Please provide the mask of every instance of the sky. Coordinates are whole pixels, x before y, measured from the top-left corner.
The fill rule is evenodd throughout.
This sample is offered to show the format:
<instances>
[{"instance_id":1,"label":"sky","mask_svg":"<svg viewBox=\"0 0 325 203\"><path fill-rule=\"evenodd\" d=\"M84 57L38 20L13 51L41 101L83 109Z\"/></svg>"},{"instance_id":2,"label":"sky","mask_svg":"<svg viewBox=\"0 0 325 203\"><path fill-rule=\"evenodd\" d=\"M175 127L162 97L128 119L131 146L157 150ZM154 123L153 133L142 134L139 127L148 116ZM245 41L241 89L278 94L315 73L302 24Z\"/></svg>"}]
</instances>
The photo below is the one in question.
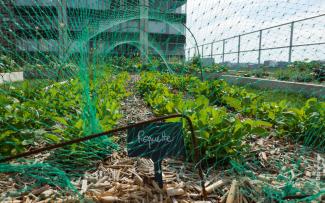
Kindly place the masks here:
<instances>
[{"instance_id":1,"label":"sky","mask_svg":"<svg viewBox=\"0 0 325 203\"><path fill-rule=\"evenodd\" d=\"M188 0L186 5L187 15L187 25L196 37L199 45L209 43L245 33L281 24L314 16L325 14L325 0ZM325 16L295 23L293 31L293 44L298 45L325 42ZM262 36L262 48L268 48L286 46L290 45L290 37L291 25L286 25L280 27L263 31ZM293 48L292 55L292 60L302 60L306 59L313 60L325 60L325 44L312 46ZM288 60L288 48L270 50L262 51L261 61L268 60ZM259 43L259 33L255 33L241 37L241 50L245 50L258 49ZM203 55L210 55L213 48L213 54L218 53L222 53L222 42L212 45L207 45L203 47ZM234 38L226 41L225 52L236 52L238 49L238 38ZM257 62L257 52L247 52L240 55L241 62ZM186 48L194 47L194 40L188 32ZM237 54L227 54L224 60L233 62L237 61ZM194 55L194 49L191 49L190 55ZM215 56L216 60L220 60L221 56ZM199 51L202 52L202 46Z\"/></svg>"}]
</instances>

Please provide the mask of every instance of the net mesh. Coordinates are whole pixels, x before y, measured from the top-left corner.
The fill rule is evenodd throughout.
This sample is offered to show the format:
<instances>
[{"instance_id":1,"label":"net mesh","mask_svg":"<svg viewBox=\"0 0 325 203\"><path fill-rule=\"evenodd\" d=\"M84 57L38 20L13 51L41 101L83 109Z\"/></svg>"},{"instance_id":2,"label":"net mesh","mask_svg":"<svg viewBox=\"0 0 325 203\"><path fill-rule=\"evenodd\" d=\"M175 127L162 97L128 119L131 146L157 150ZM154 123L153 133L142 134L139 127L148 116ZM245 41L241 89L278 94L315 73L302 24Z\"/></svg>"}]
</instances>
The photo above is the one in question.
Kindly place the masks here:
<instances>
[{"instance_id":1,"label":"net mesh","mask_svg":"<svg viewBox=\"0 0 325 203\"><path fill-rule=\"evenodd\" d=\"M325 93L324 82L325 72L324 53L325 4L319 0L262 1L222 1L208 0L204 1L116 0L44 0L0 0L0 160L22 153L106 131L157 117L175 114L187 116L193 124L195 139L189 122L183 118L172 118L152 124L136 136L138 143L130 143L129 136L136 128L107 134L99 137L5 162L0 163L0 200L5 202L14 201L78 201L82 199L105 202L118 201L150 202L181 201L191 202L202 199L207 194L206 199L215 202L284 202L288 201L317 202L324 200L325 156ZM154 153L162 161L164 189L160 189L154 178L154 163L148 159ZM163 134L156 133L155 127L161 125ZM130 147L137 156L130 159ZM205 193L201 184L203 179L205 186Z\"/></svg>"}]
</instances>

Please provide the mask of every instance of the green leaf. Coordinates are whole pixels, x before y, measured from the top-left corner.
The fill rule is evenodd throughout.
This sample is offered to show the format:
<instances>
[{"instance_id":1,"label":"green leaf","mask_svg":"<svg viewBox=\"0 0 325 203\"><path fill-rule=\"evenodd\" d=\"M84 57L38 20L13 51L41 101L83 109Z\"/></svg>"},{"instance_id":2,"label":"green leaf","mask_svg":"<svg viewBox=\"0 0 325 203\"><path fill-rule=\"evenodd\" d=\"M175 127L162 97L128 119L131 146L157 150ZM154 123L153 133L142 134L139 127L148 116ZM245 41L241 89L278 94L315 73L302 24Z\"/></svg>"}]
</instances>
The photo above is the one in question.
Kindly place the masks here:
<instances>
[{"instance_id":1,"label":"green leaf","mask_svg":"<svg viewBox=\"0 0 325 203\"><path fill-rule=\"evenodd\" d=\"M253 134L261 135L265 135L267 132L267 130L261 127L255 127L257 128L253 128L251 132Z\"/></svg>"},{"instance_id":2,"label":"green leaf","mask_svg":"<svg viewBox=\"0 0 325 203\"><path fill-rule=\"evenodd\" d=\"M53 117L54 120L66 126L68 126L68 124L66 120L64 118L60 117Z\"/></svg>"},{"instance_id":3,"label":"green leaf","mask_svg":"<svg viewBox=\"0 0 325 203\"><path fill-rule=\"evenodd\" d=\"M270 120L275 120L275 116L276 117L274 112L273 111L269 111L268 114L268 118L272 119Z\"/></svg>"},{"instance_id":4,"label":"green leaf","mask_svg":"<svg viewBox=\"0 0 325 203\"><path fill-rule=\"evenodd\" d=\"M235 133L240 129L241 129L243 125L239 122L238 123L237 122L235 126L234 133Z\"/></svg>"},{"instance_id":5,"label":"green leaf","mask_svg":"<svg viewBox=\"0 0 325 203\"><path fill-rule=\"evenodd\" d=\"M307 100L306 103L306 107L310 107L311 106L317 102L317 98L311 98Z\"/></svg>"},{"instance_id":6,"label":"green leaf","mask_svg":"<svg viewBox=\"0 0 325 203\"><path fill-rule=\"evenodd\" d=\"M200 95L195 101L195 102L198 107L199 105L201 109L202 108L205 107L209 105L209 99L202 95Z\"/></svg>"},{"instance_id":7,"label":"green leaf","mask_svg":"<svg viewBox=\"0 0 325 203\"><path fill-rule=\"evenodd\" d=\"M241 105L241 101L238 99L232 97L226 96L224 96L223 99L227 104L228 105L238 111L240 111L242 109Z\"/></svg>"},{"instance_id":8,"label":"green leaf","mask_svg":"<svg viewBox=\"0 0 325 203\"><path fill-rule=\"evenodd\" d=\"M260 120L256 120L248 119L244 121L244 123L248 124L253 128L260 127L264 127L268 128L274 126L270 123L265 121Z\"/></svg>"},{"instance_id":9,"label":"green leaf","mask_svg":"<svg viewBox=\"0 0 325 203\"><path fill-rule=\"evenodd\" d=\"M60 137L59 139L56 135L52 134L44 134L44 137L50 139L50 140L56 142L54 143L58 143L60 141Z\"/></svg>"},{"instance_id":10,"label":"green leaf","mask_svg":"<svg viewBox=\"0 0 325 203\"><path fill-rule=\"evenodd\" d=\"M14 133L15 133L15 131L9 130L6 131L2 133L1 133L0 137L0 141L7 137L8 136L9 136Z\"/></svg>"},{"instance_id":11,"label":"green leaf","mask_svg":"<svg viewBox=\"0 0 325 203\"><path fill-rule=\"evenodd\" d=\"M174 104L173 102L169 102L166 104L166 108L168 112L168 113L172 113L173 112Z\"/></svg>"},{"instance_id":12,"label":"green leaf","mask_svg":"<svg viewBox=\"0 0 325 203\"><path fill-rule=\"evenodd\" d=\"M271 123L264 121L260 120L256 120L255 122L255 126L258 127L268 127L269 128L273 126Z\"/></svg>"},{"instance_id":13,"label":"green leaf","mask_svg":"<svg viewBox=\"0 0 325 203\"><path fill-rule=\"evenodd\" d=\"M26 139L24 140L20 143L24 146L32 145L33 144L33 140L29 139Z\"/></svg>"},{"instance_id":14,"label":"green leaf","mask_svg":"<svg viewBox=\"0 0 325 203\"><path fill-rule=\"evenodd\" d=\"M181 120L181 118L170 118L165 120L167 122L180 122Z\"/></svg>"},{"instance_id":15,"label":"green leaf","mask_svg":"<svg viewBox=\"0 0 325 203\"><path fill-rule=\"evenodd\" d=\"M201 134L203 138L208 139L210 136L210 134L206 131L201 131Z\"/></svg>"},{"instance_id":16,"label":"green leaf","mask_svg":"<svg viewBox=\"0 0 325 203\"><path fill-rule=\"evenodd\" d=\"M74 126L75 127L78 129L82 129L83 125L83 120L81 119L79 119Z\"/></svg>"}]
</instances>

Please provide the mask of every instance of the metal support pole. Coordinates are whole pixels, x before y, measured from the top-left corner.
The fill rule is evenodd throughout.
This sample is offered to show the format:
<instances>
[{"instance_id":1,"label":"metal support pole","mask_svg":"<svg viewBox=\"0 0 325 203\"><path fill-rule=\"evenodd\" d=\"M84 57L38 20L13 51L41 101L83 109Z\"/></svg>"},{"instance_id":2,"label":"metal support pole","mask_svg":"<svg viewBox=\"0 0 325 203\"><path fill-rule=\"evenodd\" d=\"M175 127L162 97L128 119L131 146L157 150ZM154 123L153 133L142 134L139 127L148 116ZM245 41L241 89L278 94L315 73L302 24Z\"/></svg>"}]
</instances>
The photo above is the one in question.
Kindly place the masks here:
<instances>
[{"instance_id":1,"label":"metal support pole","mask_svg":"<svg viewBox=\"0 0 325 203\"><path fill-rule=\"evenodd\" d=\"M63 59L65 55L68 38L67 27L68 26L67 21L67 4L66 0L62 0L58 1L57 9L58 15L58 22L59 40L59 57L61 61L65 60Z\"/></svg>"},{"instance_id":2,"label":"metal support pole","mask_svg":"<svg viewBox=\"0 0 325 203\"><path fill-rule=\"evenodd\" d=\"M240 58L240 49L241 39L241 35L239 35L238 38L238 50L237 63L238 68L239 68Z\"/></svg>"},{"instance_id":3,"label":"metal support pole","mask_svg":"<svg viewBox=\"0 0 325 203\"><path fill-rule=\"evenodd\" d=\"M188 49L187 52L187 58L189 61L190 57L190 49Z\"/></svg>"},{"instance_id":4,"label":"metal support pole","mask_svg":"<svg viewBox=\"0 0 325 203\"><path fill-rule=\"evenodd\" d=\"M211 54L210 55L212 59L213 56L213 41L211 44Z\"/></svg>"},{"instance_id":5,"label":"metal support pole","mask_svg":"<svg viewBox=\"0 0 325 203\"><path fill-rule=\"evenodd\" d=\"M148 49L148 43L149 45L148 38L148 31L149 19L148 21L149 13L149 0L140 0L140 41L142 49L141 52L141 57L144 62L147 63Z\"/></svg>"},{"instance_id":6,"label":"metal support pole","mask_svg":"<svg viewBox=\"0 0 325 203\"><path fill-rule=\"evenodd\" d=\"M259 33L259 42L258 57L258 66L262 65L261 64L261 53L262 49L261 51L262 47L262 30L260 30Z\"/></svg>"},{"instance_id":7,"label":"metal support pole","mask_svg":"<svg viewBox=\"0 0 325 203\"><path fill-rule=\"evenodd\" d=\"M166 56L170 56L169 49L169 45L170 44L166 43L166 49L165 54ZM169 58L168 61L170 62Z\"/></svg>"},{"instance_id":8,"label":"metal support pole","mask_svg":"<svg viewBox=\"0 0 325 203\"><path fill-rule=\"evenodd\" d=\"M223 43L222 54L222 63L226 62L225 61L225 39L223 39Z\"/></svg>"},{"instance_id":9,"label":"metal support pole","mask_svg":"<svg viewBox=\"0 0 325 203\"><path fill-rule=\"evenodd\" d=\"M291 63L292 61L292 54L293 40L293 34L294 26L294 22L291 22L290 37L289 51L289 55L288 62Z\"/></svg>"},{"instance_id":10,"label":"metal support pole","mask_svg":"<svg viewBox=\"0 0 325 203\"><path fill-rule=\"evenodd\" d=\"M204 45L202 45L202 59L204 56Z\"/></svg>"}]
</instances>

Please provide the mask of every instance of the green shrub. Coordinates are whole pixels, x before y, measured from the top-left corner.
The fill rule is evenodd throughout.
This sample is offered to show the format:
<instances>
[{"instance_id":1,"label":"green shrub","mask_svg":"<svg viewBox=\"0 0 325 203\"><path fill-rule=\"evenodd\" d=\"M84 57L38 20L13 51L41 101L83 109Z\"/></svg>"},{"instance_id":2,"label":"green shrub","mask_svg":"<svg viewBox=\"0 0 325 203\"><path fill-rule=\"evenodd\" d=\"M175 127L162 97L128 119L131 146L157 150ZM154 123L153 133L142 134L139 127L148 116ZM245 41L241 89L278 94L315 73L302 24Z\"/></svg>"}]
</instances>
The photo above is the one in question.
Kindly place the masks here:
<instances>
[{"instance_id":1,"label":"green shrub","mask_svg":"<svg viewBox=\"0 0 325 203\"><path fill-rule=\"evenodd\" d=\"M260 78L264 78L270 76L270 73L268 72L264 69L255 69L252 74L256 77Z\"/></svg>"},{"instance_id":2,"label":"green shrub","mask_svg":"<svg viewBox=\"0 0 325 203\"><path fill-rule=\"evenodd\" d=\"M0 73L4 73L11 72L20 71L21 69L21 67L10 57L5 55L1 55L0 58Z\"/></svg>"},{"instance_id":3,"label":"green shrub","mask_svg":"<svg viewBox=\"0 0 325 203\"><path fill-rule=\"evenodd\" d=\"M290 80L291 74L289 70L287 69L282 69L275 71L275 73L274 74L276 79L281 80L287 81Z\"/></svg>"},{"instance_id":4,"label":"green shrub","mask_svg":"<svg viewBox=\"0 0 325 203\"><path fill-rule=\"evenodd\" d=\"M291 81L304 82L312 82L314 79L313 74L307 71L298 72L296 71L294 72L289 76L291 76L290 79Z\"/></svg>"}]
</instances>

